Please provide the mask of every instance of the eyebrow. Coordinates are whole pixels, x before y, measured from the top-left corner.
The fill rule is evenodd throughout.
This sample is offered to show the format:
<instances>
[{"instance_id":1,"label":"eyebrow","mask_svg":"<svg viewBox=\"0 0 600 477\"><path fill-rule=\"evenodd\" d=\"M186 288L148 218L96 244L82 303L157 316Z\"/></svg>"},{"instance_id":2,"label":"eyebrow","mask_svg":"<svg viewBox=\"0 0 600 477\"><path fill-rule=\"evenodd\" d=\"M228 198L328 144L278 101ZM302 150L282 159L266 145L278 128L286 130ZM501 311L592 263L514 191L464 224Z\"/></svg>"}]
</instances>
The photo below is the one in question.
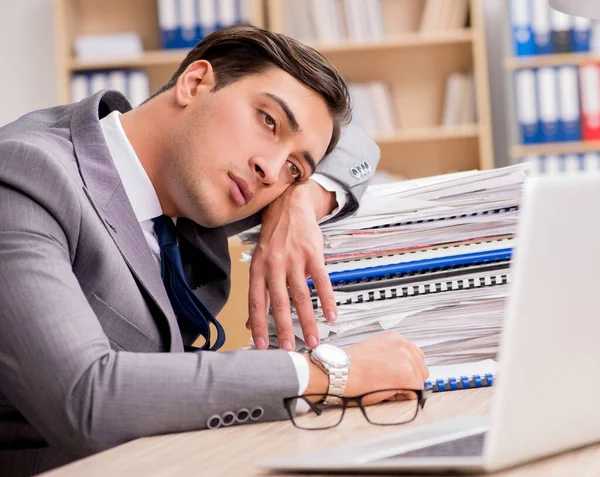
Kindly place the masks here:
<instances>
[{"instance_id":1,"label":"eyebrow","mask_svg":"<svg viewBox=\"0 0 600 477\"><path fill-rule=\"evenodd\" d=\"M291 129L294 134L297 134L302 131L301 127L298 123L294 114L284 99L272 93L266 92L262 95L276 102L281 108L283 110L288 121ZM303 151L302 154L305 160L311 168L311 174L315 172L316 168L316 162L313 157L311 153L307 151Z\"/></svg>"}]
</instances>

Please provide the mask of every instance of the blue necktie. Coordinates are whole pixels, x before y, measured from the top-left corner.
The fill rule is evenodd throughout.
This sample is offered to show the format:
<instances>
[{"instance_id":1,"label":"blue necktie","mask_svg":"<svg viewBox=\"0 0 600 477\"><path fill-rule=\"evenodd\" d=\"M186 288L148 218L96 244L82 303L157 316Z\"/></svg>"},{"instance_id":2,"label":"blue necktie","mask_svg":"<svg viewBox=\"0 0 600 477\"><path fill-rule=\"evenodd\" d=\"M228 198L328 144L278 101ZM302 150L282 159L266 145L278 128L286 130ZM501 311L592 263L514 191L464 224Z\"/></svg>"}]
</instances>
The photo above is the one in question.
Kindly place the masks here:
<instances>
[{"instance_id":1,"label":"blue necktie","mask_svg":"<svg viewBox=\"0 0 600 477\"><path fill-rule=\"evenodd\" d=\"M201 301L193 292L187 283L184 272L180 253L177 241L177 233L173 221L168 217L163 215L154 219L155 229L160 247L161 265L161 275L169 298L175 313L179 320L183 320L190 325L205 338L205 344L198 349L215 351L222 347L225 340L225 333L223 328ZM217 338L213 346L210 346L211 337L210 322L215 326L217 333Z\"/></svg>"}]
</instances>

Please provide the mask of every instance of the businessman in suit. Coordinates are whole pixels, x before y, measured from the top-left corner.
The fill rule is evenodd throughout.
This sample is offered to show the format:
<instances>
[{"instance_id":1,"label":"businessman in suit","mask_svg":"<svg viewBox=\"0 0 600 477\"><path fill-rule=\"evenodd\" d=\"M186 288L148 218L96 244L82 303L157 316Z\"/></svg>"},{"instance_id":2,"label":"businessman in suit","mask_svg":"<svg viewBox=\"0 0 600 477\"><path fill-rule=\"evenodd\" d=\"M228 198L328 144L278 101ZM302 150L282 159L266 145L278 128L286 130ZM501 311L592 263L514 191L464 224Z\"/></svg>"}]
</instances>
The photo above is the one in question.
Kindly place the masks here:
<instances>
[{"instance_id":1,"label":"businessman in suit","mask_svg":"<svg viewBox=\"0 0 600 477\"><path fill-rule=\"evenodd\" d=\"M318 53L284 36L242 25L216 32L195 46L167 85L136 110L117 92L101 92L75 104L33 112L0 129L0 475L30 475L141 436L287 418L281 399L301 393L324 393L331 389L330 376L308 355L294 353L288 294L301 317L305 337L311 348L319 343L305 277L312 273L328 314L335 314L333 295L322 260L322 239L316 222L344 203L336 218L354 210L378 159L377 147L352 124L343 129L350 115L347 88L335 69ZM427 375L422 350L391 332L346 349L351 363L339 395L355 395L376 389L421 387ZM249 302L250 324L258 349L214 354L225 338L215 316L228 297L230 264L226 238L263 219L262 235L253 260ZM281 350L262 351L266 346L266 313L269 301L276 319ZM185 352L200 334L204 337L203 351ZM308 180L315 170L321 178Z\"/></svg>"}]
</instances>

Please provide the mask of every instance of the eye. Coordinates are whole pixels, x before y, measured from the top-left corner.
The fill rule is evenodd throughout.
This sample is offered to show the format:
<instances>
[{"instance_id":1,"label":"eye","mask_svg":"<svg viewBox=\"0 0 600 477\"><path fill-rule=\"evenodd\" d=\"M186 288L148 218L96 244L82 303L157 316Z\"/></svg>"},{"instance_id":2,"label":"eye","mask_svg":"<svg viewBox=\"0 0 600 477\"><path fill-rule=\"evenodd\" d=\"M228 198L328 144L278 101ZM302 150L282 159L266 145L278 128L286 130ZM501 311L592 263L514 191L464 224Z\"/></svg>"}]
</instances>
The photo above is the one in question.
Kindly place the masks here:
<instances>
[{"instance_id":1,"label":"eye","mask_svg":"<svg viewBox=\"0 0 600 477\"><path fill-rule=\"evenodd\" d=\"M266 113L261 111L261 116L265 125L274 132L276 131L277 122L276 121L272 116Z\"/></svg>"},{"instance_id":2,"label":"eye","mask_svg":"<svg viewBox=\"0 0 600 477\"><path fill-rule=\"evenodd\" d=\"M298 166L297 166L292 162L288 162L288 168L290 172L291 175L297 180L301 178L302 172Z\"/></svg>"}]
</instances>

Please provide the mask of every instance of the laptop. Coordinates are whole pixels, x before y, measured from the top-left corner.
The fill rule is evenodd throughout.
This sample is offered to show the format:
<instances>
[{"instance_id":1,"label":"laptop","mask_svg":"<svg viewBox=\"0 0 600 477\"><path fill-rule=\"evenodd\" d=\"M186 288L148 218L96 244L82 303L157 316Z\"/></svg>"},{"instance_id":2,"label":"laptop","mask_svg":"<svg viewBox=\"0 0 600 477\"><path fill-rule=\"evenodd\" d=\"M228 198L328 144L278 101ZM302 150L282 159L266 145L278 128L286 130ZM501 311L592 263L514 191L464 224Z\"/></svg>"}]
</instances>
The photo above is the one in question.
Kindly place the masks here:
<instances>
[{"instance_id":1,"label":"laptop","mask_svg":"<svg viewBox=\"0 0 600 477\"><path fill-rule=\"evenodd\" d=\"M525 184L512 266L513 278L506 308L504 326L499 353L500 364L489 415L456 418L422 426L415 426L376 438L323 449L265 463L264 467L277 471L398 473L405 472L449 472L468 473L496 471L600 441L600 379L594 379L600 359L600 180L599 176L534 177Z\"/></svg>"}]
</instances>

